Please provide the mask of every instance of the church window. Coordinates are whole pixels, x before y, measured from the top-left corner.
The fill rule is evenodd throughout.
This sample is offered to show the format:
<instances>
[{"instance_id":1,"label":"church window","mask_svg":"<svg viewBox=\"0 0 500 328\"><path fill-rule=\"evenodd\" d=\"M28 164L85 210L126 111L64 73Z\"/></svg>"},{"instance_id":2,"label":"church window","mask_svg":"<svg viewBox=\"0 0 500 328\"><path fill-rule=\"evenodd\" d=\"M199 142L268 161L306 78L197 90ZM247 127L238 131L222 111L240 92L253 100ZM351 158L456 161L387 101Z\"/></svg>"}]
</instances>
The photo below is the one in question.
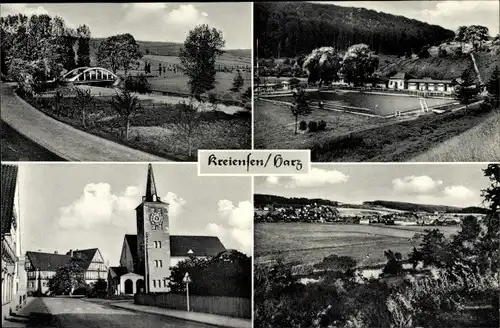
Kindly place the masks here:
<instances>
[{"instance_id":1,"label":"church window","mask_svg":"<svg viewBox=\"0 0 500 328\"><path fill-rule=\"evenodd\" d=\"M162 280L164 281L164 287L167 287L168 285L168 280L166 279Z\"/></svg>"},{"instance_id":2,"label":"church window","mask_svg":"<svg viewBox=\"0 0 500 328\"><path fill-rule=\"evenodd\" d=\"M153 287L156 288L156 280L153 280Z\"/></svg>"},{"instance_id":3,"label":"church window","mask_svg":"<svg viewBox=\"0 0 500 328\"><path fill-rule=\"evenodd\" d=\"M161 245L161 241L158 241L158 248L159 248L163 247Z\"/></svg>"},{"instance_id":4,"label":"church window","mask_svg":"<svg viewBox=\"0 0 500 328\"><path fill-rule=\"evenodd\" d=\"M162 267L162 260L159 260L159 267Z\"/></svg>"},{"instance_id":5,"label":"church window","mask_svg":"<svg viewBox=\"0 0 500 328\"><path fill-rule=\"evenodd\" d=\"M154 248L158 248L157 241L154 241Z\"/></svg>"},{"instance_id":6,"label":"church window","mask_svg":"<svg viewBox=\"0 0 500 328\"><path fill-rule=\"evenodd\" d=\"M155 267L158 267L158 263L159 265L158 260L153 261L155 262Z\"/></svg>"}]
</instances>

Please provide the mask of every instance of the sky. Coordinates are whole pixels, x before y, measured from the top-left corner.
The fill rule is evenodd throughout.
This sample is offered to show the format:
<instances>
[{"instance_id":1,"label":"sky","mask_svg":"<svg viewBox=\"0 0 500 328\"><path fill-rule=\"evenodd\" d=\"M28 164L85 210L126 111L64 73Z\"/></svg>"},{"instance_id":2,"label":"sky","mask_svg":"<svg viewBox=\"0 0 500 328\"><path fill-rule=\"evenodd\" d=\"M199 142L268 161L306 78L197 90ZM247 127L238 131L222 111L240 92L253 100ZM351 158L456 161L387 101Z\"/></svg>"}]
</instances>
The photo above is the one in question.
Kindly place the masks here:
<instances>
[{"instance_id":1,"label":"sky","mask_svg":"<svg viewBox=\"0 0 500 328\"><path fill-rule=\"evenodd\" d=\"M461 25L480 25L488 27L492 37L499 33L499 0L469 1L453 1L447 0L445 1L332 1L331 4L349 7L361 7L414 19L443 27L455 31ZM321 3L328 3L323 1L317 1Z\"/></svg>"},{"instance_id":2,"label":"sky","mask_svg":"<svg viewBox=\"0 0 500 328\"><path fill-rule=\"evenodd\" d=\"M254 193L259 194L267 194L291 197L319 198L355 204L359 204L365 201L382 200L408 202L423 204L443 205L463 207L472 206L481 206L482 199L480 190L487 188L489 180L483 176L482 169L486 168L487 164L319 164L315 164L307 175L299 175L292 177L255 177Z\"/></svg>"},{"instance_id":3,"label":"sky","mask_svg":"<svg viewBox=\"0 0 500 328\"><path fill-rule=\"evenodd\" d=\"M129 33L133 35L136 40L145 41L184 42L189 30L200 24L207 24L222 31L226 44L226 49L250 49L252 44L251 15L251 3L238 2L228 3L203 3L65 3L1 4L1 16L20 13L27 15L38 14L46 14L63 17L67 26L75 28L84 24L89 27L93 37L107 37L118 34Z\"/></svg>"},{"instance_id":4,"label":"sky","mask_svg":"<svg viewBox=\"0 0 500 328\"><path fill-rule=\"evenodd\" d=\"M136 234L135 207L140 204L146 188L147 164L37 164L21 163L19 167L19 197L22 255L27 251L55 252L65 253L71 249L99 248L105 261L109 261L110 265L118 265L124 234ZM153 164L153 168L158 196L169 203L170 231L171 235L209 235L219 237L226 249L237 249L251 256L253 238L252 229L253 219L251 177L198 177L197 164Z\"/></svg>"}]
</instances>

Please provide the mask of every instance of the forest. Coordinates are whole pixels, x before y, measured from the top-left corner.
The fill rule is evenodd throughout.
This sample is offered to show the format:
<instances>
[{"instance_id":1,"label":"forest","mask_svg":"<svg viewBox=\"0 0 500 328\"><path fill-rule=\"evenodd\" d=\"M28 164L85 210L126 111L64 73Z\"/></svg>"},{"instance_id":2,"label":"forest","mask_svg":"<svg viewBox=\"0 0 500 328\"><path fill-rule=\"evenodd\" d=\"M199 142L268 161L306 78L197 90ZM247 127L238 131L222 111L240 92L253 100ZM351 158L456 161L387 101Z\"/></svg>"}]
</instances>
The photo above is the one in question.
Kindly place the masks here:
<instances>
[{"instance_id":1,"label":"forest","mask_svg":"<svg viewBox=\"0 0 500 328\"><path fill-rule=\"evenodd\" d=\"M272 204L278 205L291 206L296 205L303 206L313 204L332 206L337 206L338 202L322 199L294 198L296 197L289 198L280 196L272 195L258 194L254 194L254 207L273 205Z\"/></svg>"},{"instance_id":2,"label":"forest","mask_svg":"<svg viewBox=\"0 0 500 328\"><path fill-rule=\"evenodd\" d=\"M258 49L258 56L262 58L269 58L294 57L302 54L308 54L315 48L329 46L341 51L355 44L363 43L368 45L370 49L382 54L403 55L408 52L416 53L426 45L437 45L444 41L452 39L456 36L453 31L401 16L397 16L363 8L343 7L334 5L299 2L275 2L271 3L254 3L254 39L256 43L253 48Z\"/></svg>"}]
</instances>

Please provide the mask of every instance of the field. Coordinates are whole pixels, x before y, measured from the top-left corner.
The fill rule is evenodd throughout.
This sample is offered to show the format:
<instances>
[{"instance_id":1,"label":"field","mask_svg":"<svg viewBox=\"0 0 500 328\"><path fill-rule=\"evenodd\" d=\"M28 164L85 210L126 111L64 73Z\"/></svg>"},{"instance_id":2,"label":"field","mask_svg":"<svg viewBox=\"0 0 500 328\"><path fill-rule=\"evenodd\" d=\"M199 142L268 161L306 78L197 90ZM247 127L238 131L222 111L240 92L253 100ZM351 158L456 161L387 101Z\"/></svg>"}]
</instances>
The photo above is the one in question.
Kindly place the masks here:
<instances>
[{"instance_id":1,"label":"field","mask_svg":"<svg viewBox=\"0 0 500 328\"><path fill-rule=\"evenodd\" d=\"M431 149L427 152L411 160L411 161L422 162L465 162L469 161L484 162L492 161L496 162L500 161L500 113L498 110L479 125Z\"/></svg>"},{"instance_id":2,"label":"field","mask_svg":"<svg viewBox=\"0 0 500 328\"><path fill-rule=\"evenodd\" d=\"M422 232L426 229L432 229L432 227L413 226L406 227L375 225L314 224L302 223L257 223L254 227L254 250L257 263L263 263L281 258L286 262L292 262L297 261L303 264L311 264L319 262L325 257L332 254L352 257L358 262L358 266L365 266L376 265L387 262L383 252L388 249L402 253L404 258L419 242L418 238L413 239L415 233ZM447 236L457 232L459 227L438 227Z\"/></svg>"}]
</instances>

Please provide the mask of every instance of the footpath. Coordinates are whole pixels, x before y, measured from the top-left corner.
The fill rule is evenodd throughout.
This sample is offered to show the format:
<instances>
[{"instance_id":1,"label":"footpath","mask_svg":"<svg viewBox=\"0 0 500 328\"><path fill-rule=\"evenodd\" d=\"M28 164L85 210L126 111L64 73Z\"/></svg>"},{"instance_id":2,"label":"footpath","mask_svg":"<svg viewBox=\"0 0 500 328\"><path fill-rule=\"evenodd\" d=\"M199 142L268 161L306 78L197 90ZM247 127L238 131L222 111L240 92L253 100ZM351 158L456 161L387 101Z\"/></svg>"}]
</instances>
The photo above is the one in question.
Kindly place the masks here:
<instances>
[{"instance_id":1,"label":"footpath","mask_svg":"<svg viewBox=\"0 0 500 328\"><path fill-rule=\"evenodd\" d=\"M112 302L108 304L110 306L123 309L140 312L165 316L191 321L208 324L220 327L241 328L248 328L252 327L251 319L246 319L236 318L207 313L195 312L190 312L157 307L133 304L131 301L126 302Z\"/></svg>"},{"instance_id":2,"label":"footpath","mask_svg":"<svg viewBox=\"0 0 500 328\"><path fill-rule=\"evenodd\" d=\"M33 107L14 93L12 84L0 83L1 89L1 118L4 122L22 135L30 139L51 152L64 159L70 161L169 161L160 157L137 150L128 147L79 130L46 115Z\"/></svg>"}]
</instances>

